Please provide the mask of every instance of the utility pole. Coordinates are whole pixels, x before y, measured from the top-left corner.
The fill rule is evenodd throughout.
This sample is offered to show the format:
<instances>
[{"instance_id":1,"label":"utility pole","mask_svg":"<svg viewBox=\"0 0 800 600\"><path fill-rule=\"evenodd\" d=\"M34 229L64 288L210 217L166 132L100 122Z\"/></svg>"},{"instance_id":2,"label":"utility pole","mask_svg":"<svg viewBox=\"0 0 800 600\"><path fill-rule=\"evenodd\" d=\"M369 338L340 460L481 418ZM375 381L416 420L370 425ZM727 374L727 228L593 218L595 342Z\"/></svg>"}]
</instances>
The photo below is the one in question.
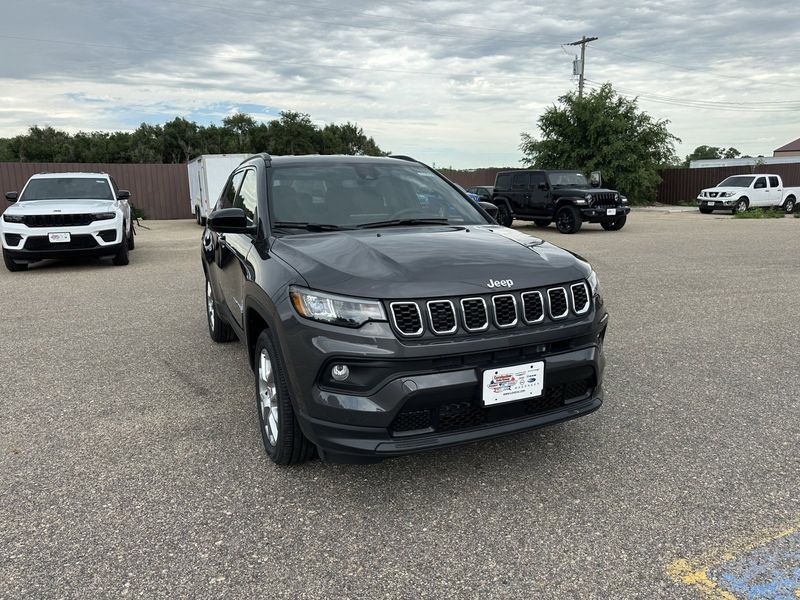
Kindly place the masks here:
<instances>
[{"instance_id":1,"label":"utility pole","mask_svg":"<svg viewBox=\"0 0 800 600\"><path fill-rule=\"evenodd\" d=\"M580 69L579 78L579 99L581 99L583 94L584 80L585 51L586 44L587 44L598 39L598 37L587 37L584 35L581 40L566 44L568 46L574 46L581 45Z\"/></svg>"}]
</instances>

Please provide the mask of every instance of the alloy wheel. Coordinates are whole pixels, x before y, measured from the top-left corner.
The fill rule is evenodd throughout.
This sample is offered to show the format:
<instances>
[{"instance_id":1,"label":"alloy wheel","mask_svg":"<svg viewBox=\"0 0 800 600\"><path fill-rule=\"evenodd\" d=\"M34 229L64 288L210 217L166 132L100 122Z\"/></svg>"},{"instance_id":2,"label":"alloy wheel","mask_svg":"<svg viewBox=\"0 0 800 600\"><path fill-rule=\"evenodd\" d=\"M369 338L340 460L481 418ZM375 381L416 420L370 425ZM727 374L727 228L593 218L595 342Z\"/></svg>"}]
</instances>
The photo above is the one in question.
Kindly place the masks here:
<instances>
[{"instance_id":1,"label":"alloy wheel","mask_svg":"<svg viewBox=\"0 0 800 600\"><path fill-rule=\"evenodd\" d=\"M259 402L259 406L261 413L262 426L271 445L276 445L278 435L279 419L277 389L275 379L275 372L273 368L272 363L266 350L262 349L259 358L258 388Z\"/></svg>"}]
</instances>

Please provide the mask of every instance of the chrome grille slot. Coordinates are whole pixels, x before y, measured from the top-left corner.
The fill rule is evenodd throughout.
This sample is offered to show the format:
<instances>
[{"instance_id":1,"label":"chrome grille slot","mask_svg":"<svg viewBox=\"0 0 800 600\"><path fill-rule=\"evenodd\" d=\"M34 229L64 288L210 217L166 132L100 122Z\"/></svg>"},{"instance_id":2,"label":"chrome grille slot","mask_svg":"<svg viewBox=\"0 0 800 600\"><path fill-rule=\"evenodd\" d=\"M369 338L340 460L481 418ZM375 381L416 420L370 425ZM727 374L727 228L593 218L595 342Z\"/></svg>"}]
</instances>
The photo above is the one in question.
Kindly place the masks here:
<instances>
[{"instance_id":1,"label":"chrome grille slot","mask_svg":"<svg viewBox=\"0 0 800 600\"><path fill-rule=\"evenodd\" d=\"M421 315L418 305L414 302L394 302L390 304L390 311L393 323L396 329L405 336L418 336L423 334L423 327Z\"/></svg>"},{"instance_id":2,"label":"chrome grille slot","mask_svg":"<svg viewBox=\"0 0 800 600\"><path fill-rule=\"evenodd\" d=\"M558 287L556 288L551 288L547 290L550 316L553 319L560 319L565 317L568 315L569 309L566 290L562 287Z\"/></svg>"},{"instance_id":3,"label":"chrome grille slot","mask_svg":"<svg viewBox=\"0 0 800 600\"><path fill-rule=\"evenodd\" d=\"M489 325L487 308L485 300L479 297L476 298L465 298L460 301L463 319L464 327L467 331L474 332L487 330Z\"/></svg>"},{"instance_id":4,"label":"chrome grille slot","mask_svg":"<svg viewBox=\"0 0 800 600\"><path fill-rule=\"evenodd\" d=\"M457 328L457 324L454 305L450 300L427 301L427 309L432 331L437 334L449 334L455 332Z\"/></svg>"},{"instance_id":5,"label":"chrome grille slot","mask_svg":"<svg viewBox=\"0 0 800 600\"><path fill-rule=\"evenodd\" d=\"M523 292L520 298L522 298L523 314L524 321L528 324L540 323L544 318L544 310L542 294L539 291Z\"/></svg>"},{"instance_id":6,"label":"chrome grille slot","mask_svg":"<svg viewBox=\"0 0 800 600\"><path fill-rule=\"evenodd\" d=\"M576 314L584 314L589 310L590 306L589 295L587 287L585 283L581 282L582 283L572 284L570 287L572 298L573 309Z\"/></svg>"},{"instance_id":7,"label":"chrome grille slot","mask_svg":"<svg viewBox=\"0 0 800 600\"><path fill-rule=\"evenodd\" d=\"M507 328L515 326L518 320L516 308L516 300L514 296L510 294L505 294L492 297L493 311L494 309L495 325L499 328Z\"/></svg>"}]
</instances>

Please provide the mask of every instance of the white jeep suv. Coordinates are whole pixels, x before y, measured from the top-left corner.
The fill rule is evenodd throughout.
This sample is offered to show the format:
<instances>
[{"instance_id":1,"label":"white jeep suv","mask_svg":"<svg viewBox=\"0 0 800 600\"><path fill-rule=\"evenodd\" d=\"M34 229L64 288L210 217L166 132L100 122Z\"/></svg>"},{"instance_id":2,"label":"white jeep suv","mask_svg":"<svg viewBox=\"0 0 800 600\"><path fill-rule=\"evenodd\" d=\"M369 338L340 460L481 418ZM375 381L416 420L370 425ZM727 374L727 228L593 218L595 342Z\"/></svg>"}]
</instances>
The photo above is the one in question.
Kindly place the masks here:
<instances>
[{"instance_id":1,"label":"white jeep suv","mask_svg":"<svg viewBox=\"0 0 800 600\"><path fill-rule=\"evenodd\" d=\"M30 263L49 258L65 258L81 256L113 256L114 265L127 265L129 261L128 253L134 246L134 233L129 202L130 193L126 190L119 190L113 178L104 173L45 173L32 176L20 192L6 192L6 199L14 204L5 211L0 219L0 239L5 266L11 271L25 270Z\"/></svg>"}]
</instances>

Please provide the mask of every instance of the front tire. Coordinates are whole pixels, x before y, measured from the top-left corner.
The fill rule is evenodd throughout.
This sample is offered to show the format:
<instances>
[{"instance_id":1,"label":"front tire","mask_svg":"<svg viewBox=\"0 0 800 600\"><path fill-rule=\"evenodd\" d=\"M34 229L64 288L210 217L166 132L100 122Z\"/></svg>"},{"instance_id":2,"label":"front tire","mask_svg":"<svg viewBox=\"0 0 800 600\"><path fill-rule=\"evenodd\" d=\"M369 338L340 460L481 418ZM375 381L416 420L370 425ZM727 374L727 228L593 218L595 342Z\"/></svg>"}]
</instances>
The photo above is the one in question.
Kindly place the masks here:
<instances>
[{"instance_id":1,"label":"front tire","mask_svg":"<svg viewBox=\"0 0 800 600\"><path fill-rule=\"evenodd\" d=\"M201 219L199 209L198 207L195 207L194 213L197 225L201 225Z\"/></svg>"},{"instance_id":2,"label":"front tire","mask_svg":"<svg viewBox=\"0 0 800 600\"><path fill-rule=\"evenodd\" d=\"M113 256L112 263L116 266L124 266L129 264L129 246L128 235L126 231L123 235L123 237L120 248L117 253Z\"/></svg>"},{"instance_id":3,"label":"front tire","mask_svg":"<svg viewBox=\"0 0 800 600\"><path fill-rule=\"evenodd\" d=\"M627 219L627 215L623 215L614 219L603 221L601 222L601 226L608 231L617 231L623 228L625 224Z\"/></svg>"},{"instance_id":4,"label":"front tire","mask_svg":"<svg viewBox=\"0 0 800 600\"><path fill-rule=\"evenodd\" d=\"M28 269L28 262L18 262L12 259L5 249L3 247L3 257L6 268L11 272L17 272L24 271Z\"/></svg>"},{"instance_id":5,"label":"front tire","mask_svg":"<svg viewBox=\"0 0 800 600\"><path fill-rule=\"evenodd\" d=\"M497 216L496 219L499 224L506 227L510 227L513 222L513 217L511 212L508 206L505 202L500 202L498 206Z\"/></svg>"},{"instance_id":6,"label":"front tire","mask_svg":"<svg viewBox=\"0 0 800 600\"><path fill-rule=\"evenodd\" d=\"M550 225L551 221L550 219L534 219L534 224L538 227L542 228L546 228Z\"/></svg>"},{"instance_id":7,"label":"front tire","mask_svg":"<svg viewBox=\"0 0 800 600\"><path fill-rule=\"evenodd\" d=\"M790 214L793 213L795 206L795 199L792 197L790 197L784 202L783 209L786 214Z\"/></svg>"},{"instance_id":8,"label":"front tire","mask_svg":"<svg viewBox=\"0 0 800 600\"><path fill-rule=\"evenodd\" d=\"M289 465L301 463L312 458L315 448L304 435L296 418L286 382L286 376L281 356L268 330L261 332L257 340L254 357L255 393L260 429L266 454L275 463L281 465Z\"/></svg>"},{"instance_id":9,"label":"front tire","mask_svg":"<svg viewBox=\"0 0 800 600\"><path fill-rule=\"evenodd\" d=\"M133 223L133 221L131 221L128 236L128 249L132 251L135 247L135 242L134 238L135 234Z\"/></svg>"},{"instance_id":10,"label":"front tire","mask_svg":"<svg viewBox=\"0 0 800 600\"><path fill-rule=\"evenodd\" d=\"M748 210L749 206L749 200L746 198L740 198L737 202L733 209L733 214L744 212Z\"/></svg>"},{"instance_id":11,"label":"front tire","mask_svg":"<svg viewBox=\"0 0 800 600\"><path fill-rule=\"evenodd\" d=\"M582 225L582 220L581 215L577 208L571 205L564 205L557 210L555 216L556 227L561 234L572 234L578 232Z\"/></svg>"},{"instance_id":12,"label":"front tire","mask_svg":"<svg viewBox=\"0 0 800 600\"><path fill-rule=\"evenodd\" d=\"M206 282L206 296L207 320L210 337L215 343L224 343L232 341L237 338L235 333L229 324L224 321L218 313L212 287L209 279L207 277Z\"/></svg>"}]
</instances>

